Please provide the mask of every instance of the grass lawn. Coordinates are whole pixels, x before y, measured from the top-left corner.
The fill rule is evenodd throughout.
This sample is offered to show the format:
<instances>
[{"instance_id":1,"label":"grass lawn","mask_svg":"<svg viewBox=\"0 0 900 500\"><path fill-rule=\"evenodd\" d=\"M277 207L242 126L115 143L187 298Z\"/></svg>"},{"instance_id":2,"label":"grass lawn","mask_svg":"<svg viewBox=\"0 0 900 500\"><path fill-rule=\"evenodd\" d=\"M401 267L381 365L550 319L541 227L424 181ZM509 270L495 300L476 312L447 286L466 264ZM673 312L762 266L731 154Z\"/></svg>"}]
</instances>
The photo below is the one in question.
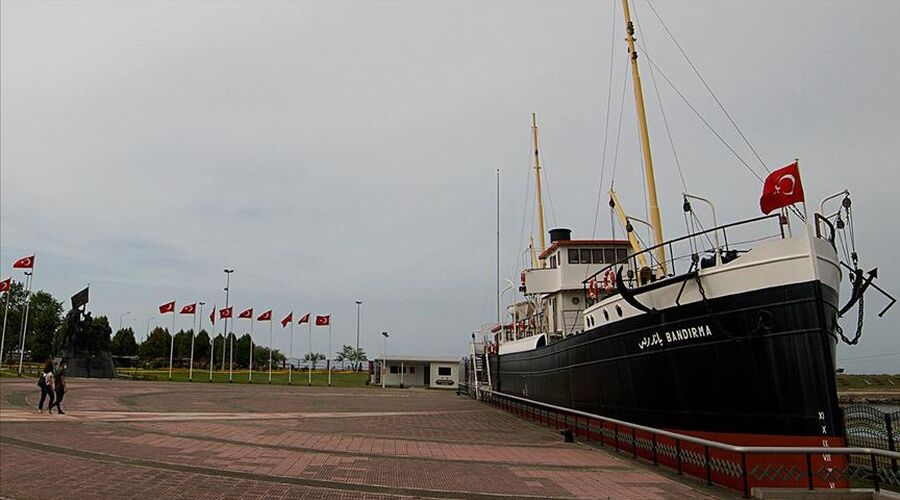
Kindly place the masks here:
<instances>
[{"instance_id":1,"label":"grass lawn","mask_svg":"<svg viewBox=\"0 0 900 500\"><path fill-rule=\"evenodd\" d=\"M884 391L889 392L900 391L900 375L889 375L885 374L875 375L861 375L839 374L837 377L837 387L838 391L857 390Z\"/></svg>"},{"instance_id":2,"label":"grass lawn","mask_svg":"<svg viewBox=\"0 0 900 500\"><path fill-rule=\"evenodd\" d=\"M364 387L369 377L368 372L332 371L332 386L339 387ZM130 378L141 380L168 381L168 369L154 370L127 368L118 368L117 372L120 378ZM317 370L312 373L312 386L327 386L328 380L327 371ZM288 385L288 370L273 370L271 384ZM234 383L248 384L251 377L248 370L234 370L231 378ZM195 369L193 373L193 383L210 383L210 375L209 370ZM189 370L180 368L172 370L172 382L189 382ZM307 385L309 380L308 372L293 371L292 382L295 385ZM212 383L229 383L229 372L225 371L213 371L212 378ZM268 384L268 372L254 370L252 376L252 383Z\"/></svg>"}]
</instances>

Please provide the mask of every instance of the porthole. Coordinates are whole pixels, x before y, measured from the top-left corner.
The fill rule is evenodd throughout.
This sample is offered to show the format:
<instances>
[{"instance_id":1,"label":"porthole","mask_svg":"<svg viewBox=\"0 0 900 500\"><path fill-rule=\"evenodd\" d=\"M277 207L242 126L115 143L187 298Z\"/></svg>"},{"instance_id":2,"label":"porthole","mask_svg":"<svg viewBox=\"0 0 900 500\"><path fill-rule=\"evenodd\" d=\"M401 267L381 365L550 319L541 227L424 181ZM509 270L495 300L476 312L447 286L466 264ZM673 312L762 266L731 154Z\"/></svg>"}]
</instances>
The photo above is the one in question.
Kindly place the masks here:
<instances>
[{"instance_id":1,"label":"porthole","mask_svg":"<svg viewBox=\"0 0 900 500\"><path fill-rule=\"evenodd\" d=\"M604 319L607 321L609 321L609 315L608 311L604 309L603 311Z\"/></svg>"},{"instance_id":2,"label":"porthole","mask_svg":"<svg viewBox=\"0 0 900 500\"><path fill-rule=\"evenodd\" d=\"M574 305L578 305L580 302L580 298L578 297L574 297L572 298L572 302Z\"/></svg>"},{"instance_id":3,"label":"porthole","mask_svg":"<svg viewBox=\"0 0 900 500\"><path fill-rule=\"evenodd\" d=\"M622 317L623 315L623 313L621 307L618 305L616 305L616 312L619 317Z\"/></svg>"}]
</instances>

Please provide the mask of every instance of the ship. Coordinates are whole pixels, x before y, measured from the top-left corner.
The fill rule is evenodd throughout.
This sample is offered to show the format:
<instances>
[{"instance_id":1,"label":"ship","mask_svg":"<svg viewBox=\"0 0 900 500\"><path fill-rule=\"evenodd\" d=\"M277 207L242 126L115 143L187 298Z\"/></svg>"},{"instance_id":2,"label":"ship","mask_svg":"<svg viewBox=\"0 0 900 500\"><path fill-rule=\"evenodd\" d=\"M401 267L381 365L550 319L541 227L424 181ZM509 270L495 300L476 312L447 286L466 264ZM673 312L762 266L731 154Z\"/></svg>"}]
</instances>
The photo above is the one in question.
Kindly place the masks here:
<instances>
[{"instance_id":1,"label":"ship","mask_svg":"<svg viewBox=\"0 0 900 500\"><path fill-rule=\"evenodd\" d=\"M712 201L690 193L680 193L686 219L712 222L671 240L663 238L633 25L627 0L622 0L627 44L641 143L649 222L627 214L615 190L609 190L609 205L626 234L620 239L573 239L570 229L544 229L537 120L532 116L539 241L531 246L531 262L522 272L518 286L525 299L508 307L508 318L500 318L471 351L476 381L493 391L633 423L737 445L780 446L842 446L846 438L836 388L836 347L839 342L858 343L862 330L864 296L875 289L890 301L878 315L883 316L895 300L875 283L877 271L862 268L852 235L852 201L846 189L823 199L810 217L805 203L786 203L770 213L719 225ZM795 196L801 188L798 160L768 176L777 196ZM644 246L634 223L645 225L652 239ZM845 334L840 318L851 318L856 332ZM841 300L841 285L846 280L851 294Z\"/></svg>"}]
</instances>

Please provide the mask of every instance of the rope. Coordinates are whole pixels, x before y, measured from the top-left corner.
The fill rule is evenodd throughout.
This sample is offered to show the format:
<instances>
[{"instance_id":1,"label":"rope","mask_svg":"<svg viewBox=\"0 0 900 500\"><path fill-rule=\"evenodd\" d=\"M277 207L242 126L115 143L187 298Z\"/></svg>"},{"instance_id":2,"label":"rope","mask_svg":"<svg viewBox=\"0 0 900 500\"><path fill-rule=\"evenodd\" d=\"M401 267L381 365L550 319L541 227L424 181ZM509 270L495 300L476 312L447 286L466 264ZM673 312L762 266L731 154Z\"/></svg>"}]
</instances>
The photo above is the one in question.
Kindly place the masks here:
<instances>
[{"instance_id":1,"label":"rope","mask_svg":"<svg viewBox=\"0 0 900 500\"><path fill-rule=\"evenodd\" d=\"M600 208L603 204L603 191L606 163L607 149L609 133L609 121L611 109L611 100L613 77L614 63L615 59L614 55L616 24L615 20L616 6L616 2L611 2L613 9L613 14L611 18L612 27L611 34L608 82L608 88L606 104L606 111L604 127L604 139L602 148L600 181L598 188L597 202L592 233L592 239L596 237Z\"/></svg>"},{"instance_id":2,"label":"rope","mask_svg":"<svg viewBox=\"0 0 900 500\"><path fill-rule=\"evenodd\" d=\"M667 33L699 79L718 105L721 110L755 156L766 171L769 172L767 166L740 128L733 119L701 74L679 43L671 31L653 6L650 0L646 0L648 5Z\"/></svg>"}]
</instances>

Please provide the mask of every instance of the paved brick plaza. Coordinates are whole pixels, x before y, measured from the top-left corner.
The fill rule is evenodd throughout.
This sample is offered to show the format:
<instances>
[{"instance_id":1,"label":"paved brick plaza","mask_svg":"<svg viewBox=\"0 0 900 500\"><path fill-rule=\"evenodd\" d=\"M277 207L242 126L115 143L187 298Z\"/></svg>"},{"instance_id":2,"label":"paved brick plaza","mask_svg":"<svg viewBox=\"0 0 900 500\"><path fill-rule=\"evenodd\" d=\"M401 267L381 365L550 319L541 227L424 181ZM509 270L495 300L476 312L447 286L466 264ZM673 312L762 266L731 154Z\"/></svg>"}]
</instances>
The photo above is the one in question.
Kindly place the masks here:
<instances>
[{"instance_id":1,"label":"paved brick plaza","mask_svg":"<svg viewBox=\"0 0 900 500\"><path fill-rule=\"evenodd\" d=\"M365 388L350 389L292 386L162 383L72 379L64 404L67 416L38 414L35 408L39 393L32 379L0 378L0 498L370 498L423 497L450 498L669 498L708 497L701 492L599 450L580 444L565 444L554 430L536 425L451 392Z\"/></svg>"}]
</instances>

